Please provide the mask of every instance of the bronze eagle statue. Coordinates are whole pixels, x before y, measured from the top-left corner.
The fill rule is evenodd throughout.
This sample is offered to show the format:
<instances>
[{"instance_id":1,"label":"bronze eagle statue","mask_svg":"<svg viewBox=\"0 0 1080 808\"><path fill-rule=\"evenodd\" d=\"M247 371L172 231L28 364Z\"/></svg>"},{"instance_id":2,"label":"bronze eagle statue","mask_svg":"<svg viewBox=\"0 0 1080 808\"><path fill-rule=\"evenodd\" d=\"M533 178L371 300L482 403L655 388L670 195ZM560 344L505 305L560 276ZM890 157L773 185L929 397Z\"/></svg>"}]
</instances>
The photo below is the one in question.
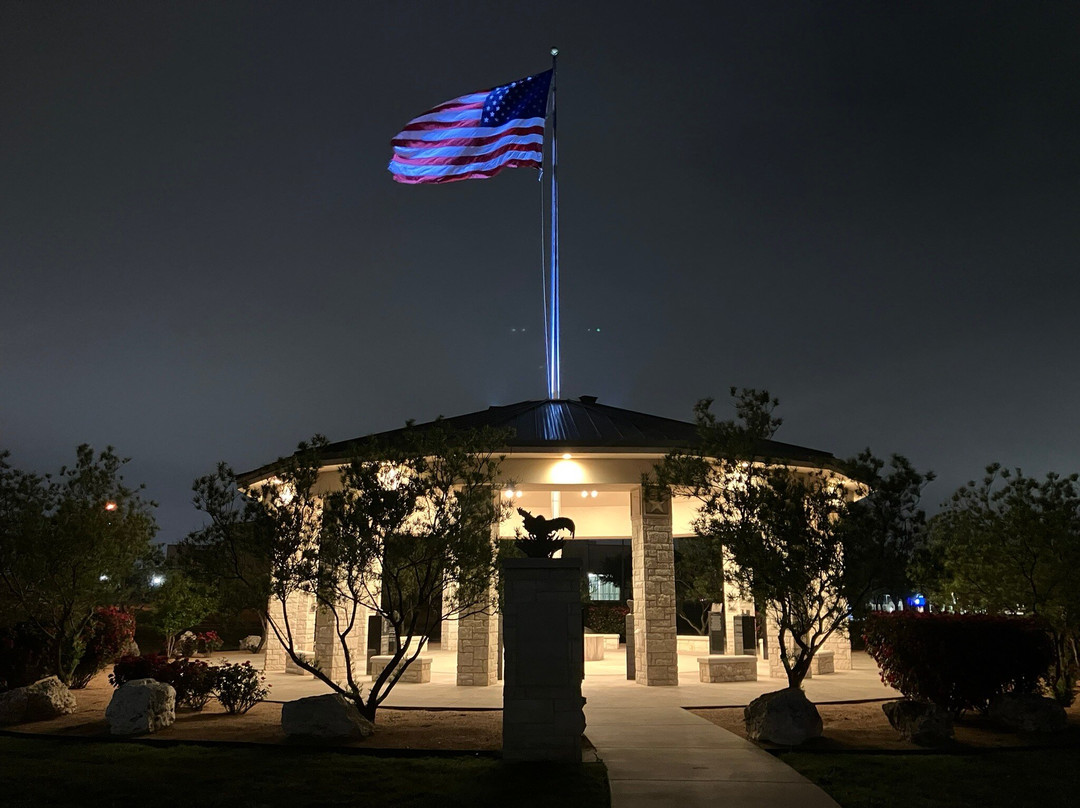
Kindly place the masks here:
<instances>
[{"instance_id":1,"label":"bronze eagle statue","mask_svg":"<svg viewBox=\"0 0 1080 808\"><path fill-rule=\"evenodd\" d=\"M561 531L568 531L572 539L575 535L575 523L567 517L559 517L548 519L542 515L534 516L529 512L521 508L517 508L517 512L521 515L527 537L517 539L516 544L529 558L549 558L566 543L564 538L556 538L555 534Z\"/></svg>"}]
</instances>

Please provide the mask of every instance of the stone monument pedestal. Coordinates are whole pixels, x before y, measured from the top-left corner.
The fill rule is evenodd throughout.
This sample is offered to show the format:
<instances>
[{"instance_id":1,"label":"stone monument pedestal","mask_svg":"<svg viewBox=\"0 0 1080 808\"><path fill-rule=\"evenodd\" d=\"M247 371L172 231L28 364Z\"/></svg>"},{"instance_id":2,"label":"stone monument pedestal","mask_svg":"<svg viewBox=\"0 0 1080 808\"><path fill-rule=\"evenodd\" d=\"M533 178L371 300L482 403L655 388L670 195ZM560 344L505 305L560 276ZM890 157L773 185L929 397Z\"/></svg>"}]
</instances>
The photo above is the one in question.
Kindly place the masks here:
<instances>
[{"instance_id":1,"label":"stone monument pedestal","mask_svg":"<svg viewBox=\"0 0 1080 808\"><path fill-rule=\"evenodd\" d=\"M584 637L580 591L582 567L579 559L523 559L508 559L503 566L504 673L503 708L503 759L522 761L581 761L581 737L585 727L581 684L584 674Z\"/></svg>"}]
</instances>

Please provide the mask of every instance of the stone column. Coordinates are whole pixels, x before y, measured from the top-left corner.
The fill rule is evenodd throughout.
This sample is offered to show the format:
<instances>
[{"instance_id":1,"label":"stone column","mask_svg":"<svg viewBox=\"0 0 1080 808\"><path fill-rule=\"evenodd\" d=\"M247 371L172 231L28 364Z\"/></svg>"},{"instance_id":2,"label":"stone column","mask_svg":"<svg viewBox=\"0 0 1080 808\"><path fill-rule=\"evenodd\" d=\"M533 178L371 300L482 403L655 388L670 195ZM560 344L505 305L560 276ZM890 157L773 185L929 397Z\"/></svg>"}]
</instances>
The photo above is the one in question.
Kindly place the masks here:
<instances>
[{"instance_id":1,"label":"stone column","mask_svg":"<svg viewBox=\"0 0 1080 808\"><path fill-rule=\"evenodd\" d=\"M834 671L848 671L852 670L851 643L847 626L841 626L823 645L821 650L834 652Z\"/></svg>"},{"instance_id":2,"label":"stone column","mask_svg":"<svg viewBox=\"0 0 1080 808\"><path fill-rule=\"evenodd\" d=\"M631 491L631 511L634 618L636 681L644 685L678 685L678 668L671 499L666 491L659 500L648 499L640 486Z\"/></svg>"},{"instance_id":3,"label":"stone column","mask_svg":"<svg viewBox=\"0 0 1080 808\"><path fill-rule=\"evenodd\" d=\"M324 673L332 680L342 684L347 681L345 651L338 632L339 628L334 612L330 607L323 605L316 610L315 619L314 652L316 661ZM353 626L345 637L351 661L354 680L366 675L366 644L368 609L358 604ZM352 604L338 604L336 611L343 629L349 619Z\"/></svg>"},{"instance_id":4,"label":"stone column","mask_svg":"<svg viewBox=\"0 0 1080 808\"><path fill-rule=\"evenodd\" d=\"M457 651L458 647L458 636L459 620L455 617L450 617L442 620L441 629L441 650L446 651ZM449 605L452 601L452 591L447 587L444 591L442 597L442 609L444 615L450 613Z\"/></svg>"},{"instance_id":5,"label":"stone column","mask_svg":"<svg viewBox=\"0 0 1080 808\"><path fill-rule=\"evenodd\" d=\"M493 607L489 607L483 611L463 617L458 621L457 667L456 682L458 686L485 686L497 684L498 624L498 616Z\"/></svg>"},{"instance_id":6,"label":"stone column","mask_svg":"<svg viewBox=\"0 0 1080 808\"><path fill-rule=\"evenodd\" d=\"M269 615L284 633L284 613L287 609L289 626L292 633L294 650L312 652L314 643L314 623L312 619L311 596L305 593L295 592L287 597L284 611L280 599L271 597L268 606ZM289 656L283 644L279 642L272 629L268 627L264 667L265 672L278 673L285 672Z\"/></svg>"},{"instance_id":7,"label":"stone column","mask_svg":"<svg viewBox=\"0 0 1080 808\"><path fill-rule=\"evenodd\" d=\"M583 627L580 588L582 565L579 559L524 559L509 559L503 564L506 665L503 698L503 757L507 760L551 760L581 762L581 737L585 727L581 683L584 673Z\"/></svg>"}]
</instances>

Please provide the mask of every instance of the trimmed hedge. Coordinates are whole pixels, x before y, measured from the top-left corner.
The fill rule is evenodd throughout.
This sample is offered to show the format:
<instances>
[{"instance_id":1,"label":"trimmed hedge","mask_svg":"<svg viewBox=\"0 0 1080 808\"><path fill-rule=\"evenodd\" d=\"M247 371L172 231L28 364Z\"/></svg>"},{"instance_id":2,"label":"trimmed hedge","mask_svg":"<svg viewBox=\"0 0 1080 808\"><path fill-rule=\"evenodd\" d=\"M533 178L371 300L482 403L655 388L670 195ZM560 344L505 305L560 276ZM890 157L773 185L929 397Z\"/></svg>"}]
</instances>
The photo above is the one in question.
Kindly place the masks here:
<instances>
[{"instance_id":1,"label":"trimmed hedge","mask_svg":"<svg viewBox=\"0 0 1080 808\"><path fill-rule=\"evenodd\" d=\"M619 634L621 639L625 641L625 619L630 610L624 606L613 606L593 604L585 604L585 624L590 631L600 634Z\"/></svg>"},{"instance_id":2,"label":"trimmed hedge","mask_svg":"<svg viewBox=\"0 0 1080 808\"><path fill-rule=\"evenodd\" d=\"M864 635L867 651L880 667L882 682L896 688L907 697L936 704L957 714L970 709L984 711L993 697L1004 692L1033 693L1052 664L1053 648L1048 634L1035 618L969 614L932 614L904 611L895 613L873 612L865 618Z\"/></svg>"}]
</instances>

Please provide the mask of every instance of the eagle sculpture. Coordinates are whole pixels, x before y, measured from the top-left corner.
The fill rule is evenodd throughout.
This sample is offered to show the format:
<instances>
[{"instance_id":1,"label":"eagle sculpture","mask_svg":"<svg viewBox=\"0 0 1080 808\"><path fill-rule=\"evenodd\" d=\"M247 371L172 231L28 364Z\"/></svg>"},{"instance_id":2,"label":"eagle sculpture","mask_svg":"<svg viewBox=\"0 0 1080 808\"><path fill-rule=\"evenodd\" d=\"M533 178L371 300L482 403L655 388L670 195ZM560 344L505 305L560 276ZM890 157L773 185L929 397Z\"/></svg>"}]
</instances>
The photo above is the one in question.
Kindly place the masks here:
<instances>
[{"instance_id":1,"label":"eagle sculpture","mask_svg":"<svg viewBox=\"0 0 1080 808\"><path fill-rule=\"evenodd\" d=\"M516 544L529 558L549 558L558 550L562 548L566 540L555 536L559 531L568 531L572 539L575 534L575 523L567 517L559 517L548 519L542 515L535 516L520 507L516 511L521 515L527 537L517 539Z\"/></svg>"}]
</instances>

